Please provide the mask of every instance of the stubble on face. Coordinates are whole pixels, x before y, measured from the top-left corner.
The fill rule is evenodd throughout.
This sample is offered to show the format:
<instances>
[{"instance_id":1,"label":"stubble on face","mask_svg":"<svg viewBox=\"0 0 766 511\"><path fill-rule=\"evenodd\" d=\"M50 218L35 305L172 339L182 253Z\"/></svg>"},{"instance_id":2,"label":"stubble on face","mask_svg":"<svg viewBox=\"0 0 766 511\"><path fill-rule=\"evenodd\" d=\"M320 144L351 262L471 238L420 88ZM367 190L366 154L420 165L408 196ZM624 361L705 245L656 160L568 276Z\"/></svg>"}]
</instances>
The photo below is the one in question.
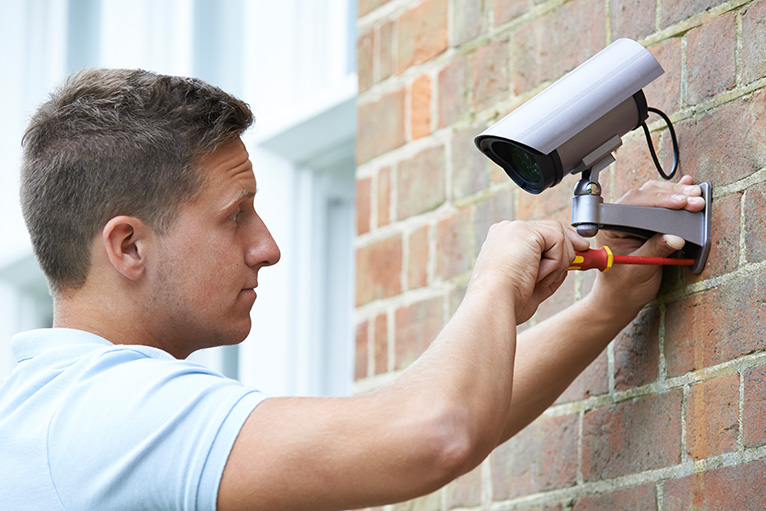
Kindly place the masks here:
<instances>
[{"instance_id":1,"label":"stubble on face","mask_svg":"<svg viewBox=\"0 0 766 511\"><path fill-rule=\"evenodd\" d=\"M244 260L251 234L239 232L227 219L230 215L226 205L233 201L248 200L250 210L255 189L255 181L244 145L237 141L214 152L207 161L203 160L206 175L201 192L191 201L183 206L174 224L166 234L158 236L156 257L150 294L143 312L158 321L157 330L164 337L157 342L167 342L179 347L175 351L191 351L212 346L237 344L247 336L251 326L250 313L255 297L253 291L243 291L254 284L258 268L249 268Z\"/></svg>"},{"instance_id":2,"label":"stubble on face","mask_svg":"<svg viewBox=\"0 0 766 511\"><path fill-rule=\"evenodd\" d=\"M224 272L223 263L215 264L220 258L204 244L190 242L189 247L178 247L175 243L165 244L166 252L156 267L151 295L145 304L145 316L157 318L159 324L156 329L161 337L157 342L164 342L176 353L186 352L181 359L195 350L217 346L238 344L246 338L251 328L250 311L254 302L244 302L237 279L231 277L240 273L236 271ZM177 256L192 251L202 251L207 253L207 257ZM206 263L199 263L201 258Z\"/></svg>"}]
</instances>

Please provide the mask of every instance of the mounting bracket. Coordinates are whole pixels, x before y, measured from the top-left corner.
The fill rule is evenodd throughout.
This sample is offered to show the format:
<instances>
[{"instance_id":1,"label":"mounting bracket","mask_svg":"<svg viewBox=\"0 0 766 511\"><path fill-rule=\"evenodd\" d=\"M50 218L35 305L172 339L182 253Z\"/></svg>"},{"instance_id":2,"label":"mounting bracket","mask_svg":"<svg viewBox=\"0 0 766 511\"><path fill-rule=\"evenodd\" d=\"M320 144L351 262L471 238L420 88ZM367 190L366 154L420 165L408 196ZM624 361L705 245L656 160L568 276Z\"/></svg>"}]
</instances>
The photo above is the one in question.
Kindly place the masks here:
<instances>
[{"instance_id":1,"label":"mounting bracket","mask_svg":"<svg viewBox=\"0 0 766 511\"><path fill-rule=\"evenodd\" d=\"M593 166L596 171L586 170L575 188L572 203L571 223L582 237L594 237L600 229L622 232L646 238L658 233L680 236L687 242L683 250L686 257L694 259L695 263L690 267L691 273L700 274L705 267L711 244L712 186L709 182L701 183L702 196L705 200L705 209L700 212L694 212L655 207L620 205L604 203L597 178L599 167L604 168L598 164Z\"/></svg>"}]
</instances>

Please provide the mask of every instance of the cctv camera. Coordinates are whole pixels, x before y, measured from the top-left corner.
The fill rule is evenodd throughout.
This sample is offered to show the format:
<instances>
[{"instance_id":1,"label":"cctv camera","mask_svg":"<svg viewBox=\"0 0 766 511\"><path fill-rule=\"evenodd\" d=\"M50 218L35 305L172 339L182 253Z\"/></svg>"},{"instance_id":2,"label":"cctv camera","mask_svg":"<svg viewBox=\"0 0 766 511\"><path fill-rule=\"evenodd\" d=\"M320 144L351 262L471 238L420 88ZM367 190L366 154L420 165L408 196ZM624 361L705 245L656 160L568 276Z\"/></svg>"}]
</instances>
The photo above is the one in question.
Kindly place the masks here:
<instances>
[{"instance_id":1,"label":"cctv camera","mask_svg":"<svg viewBox=\"0 0 766 511\"><path fill-rule=\"evenodd\" d=\"M652 158L660 174L668 180L674 175L678 162L678 144L670 119L658 110L648 107L642 89L664 72L654 57L637 42L627 39L619 39L476 137L475 142L479 149L501 167L524 190L536 194L559 183L566 174L582 172L573 192L571 222L581 236L593 237L602 229L617 231L648 238L656 233L680 235L686 242L684 252L695 261L690 270L699 274L705 266L711 243L712 189L710 182L700 184L706 208L700 212L604 203L598 178L599 172L615 161L612 153L622 144L621 136L642 125ZM663 171L653 147L646 121L649 111L659 114L667 124L673 145L673 169L667 174Z\"/></svg>"},{"instance_id":2,"label":"cctv camera","mask_svg":"<svg viewBox=\"0 0 766 511\"><path fill-rule=\"evenodd\" d=\"M524 190L536 194L559 183L565 175L585 170L602 161L607 164L612 162L611 152L621 145L620 137L643 124L648 114L646 99L641 89L665 72L657 61L641 44L629 39L619 39L531 99L475 138L477 147L504 170Z\"/></svg>"}]
</instances>

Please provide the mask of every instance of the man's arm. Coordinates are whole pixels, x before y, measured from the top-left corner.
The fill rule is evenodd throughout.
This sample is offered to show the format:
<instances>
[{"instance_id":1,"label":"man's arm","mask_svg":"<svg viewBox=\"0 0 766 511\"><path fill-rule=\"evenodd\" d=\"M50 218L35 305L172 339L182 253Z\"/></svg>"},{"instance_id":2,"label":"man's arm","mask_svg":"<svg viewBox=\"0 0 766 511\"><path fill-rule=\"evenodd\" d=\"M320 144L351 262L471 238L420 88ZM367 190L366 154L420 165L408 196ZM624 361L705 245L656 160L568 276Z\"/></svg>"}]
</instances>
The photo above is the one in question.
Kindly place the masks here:
<instances>
[{"instance_id":1,"label":"man's arm","mask_svg":"<svg viewBox=\"0 0 766 511\"><path fill-rule=\"evenodd\" d=\"M557 223L503 222L492 227L479 257L462 305L425 354L388 386L369 395L346 398L270 398L259 405L245 423L232 450L221 481L218 501L220 511L239 509L350 509L401 501L431 492L479 464L495 447L502 434L511 404L516 324L529 318L539 303L559 287L576 250L586 249L588 243Z\"/></svg>"},{"instance_id":2,"label":"man's arm","mask_svg":"<svg viewBox=\"0 0 766 511\"><path fill-rule=\"evenodd\" d=\"M615 268L600 276L590 296L555 317L525 332L516 347L516 325L527 320L544 300L561 285L575 250L584 250L588 245L569 231L550 223L532 225L515 222L493 226L480 254L466 296L458 311L424 355L388 386L370 395L339 399L286 398L265 400L250 416L235 443L224 472L219 493L219 509L342 509L366 507L404 500L433 491L477 465L493 448L539 416L655 294L661 277L659 268ZM624 200L628 203L694 209L697 201L672 199L680 185L653 185ZM665 255L671 251L657 238L647 243L606 233L615 252ZM588 319L588 328L581 327L584 314Z\"/></svg>"},{"instance_id":3,"label":"man's arm","mask_svg":"<svg viewBox=\"0 0 766 511\"><path fill-rule=\"evenodd\" d=\"M656 294L661 282L662 270L659 266L616 266L607 272L598 274L593 290L580 301L546 320L523 332L518 339L512 403L500 444L510 438L539 416L635 317L638 313ZM633 190L616 202L625 204L701 211L704 207L701 191L689 176L684 176L678 184L667 182L651 181L638 190ZM682 248L683 240L673 236L657 236L645 241L618 233L603 231L599 234L598 245L608 245L617 254L665 257Z\"/></svg>"}]
</instances>

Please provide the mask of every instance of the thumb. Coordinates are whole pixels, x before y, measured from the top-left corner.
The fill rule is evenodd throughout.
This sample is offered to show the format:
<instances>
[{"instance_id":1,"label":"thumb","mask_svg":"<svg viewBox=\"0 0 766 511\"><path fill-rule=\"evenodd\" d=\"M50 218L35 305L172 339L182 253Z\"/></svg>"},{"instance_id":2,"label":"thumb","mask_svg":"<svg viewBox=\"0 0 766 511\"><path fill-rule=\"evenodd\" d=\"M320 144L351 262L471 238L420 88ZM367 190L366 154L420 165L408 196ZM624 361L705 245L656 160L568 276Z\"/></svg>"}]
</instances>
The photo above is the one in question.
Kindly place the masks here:
<instances>
[{"instance_id":1,"label":"thumb","mask_svg":"<svg viewBox=\"0 0 766 511\"><path fill-rule=\"evenodd\" d=\"M651 238L632 254L632 255L650 257L666 257L683 248L685 244L685 240L678 236L666 234L657 234Z\"/></svg>"}]
</instances>

